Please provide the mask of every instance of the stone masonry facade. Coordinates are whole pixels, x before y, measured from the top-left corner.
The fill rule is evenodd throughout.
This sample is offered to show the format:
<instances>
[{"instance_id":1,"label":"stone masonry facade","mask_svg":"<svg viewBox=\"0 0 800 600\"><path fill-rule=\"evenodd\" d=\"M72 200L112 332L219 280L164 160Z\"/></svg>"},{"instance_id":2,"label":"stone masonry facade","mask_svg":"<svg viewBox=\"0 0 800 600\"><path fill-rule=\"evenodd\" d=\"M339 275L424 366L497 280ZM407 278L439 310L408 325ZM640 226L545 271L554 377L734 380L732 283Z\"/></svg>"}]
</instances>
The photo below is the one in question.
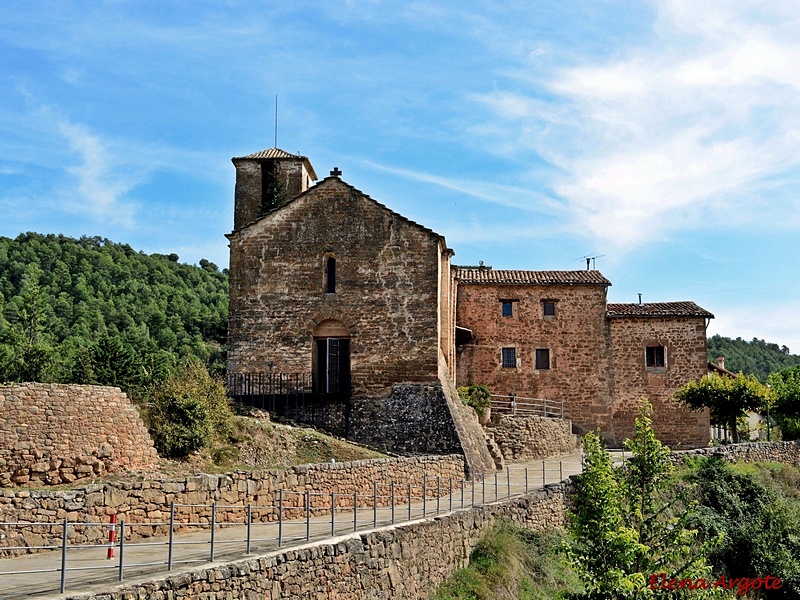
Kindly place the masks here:
<instances>
[{"instance_id":1,"label":"stone masonry facade","mask_svg":"<svg viewBox=\"0 0 800 600\"><path fill-rule=\"evenodd\" d=\"M292 373L313 374L316 413L326 421L317 424L334 433L395 453L406 454L459 452L465 456L471 473L491 470L494 464L486 446L469 441L482 437L478 423L463 419L450 393L453 384L455 319L453 278L449 260L452 253L442 236L392 211L346 183L335 173L260 217L254 212L260 179L256 173L274 170L274 156L286 154L274 149L233 160L237 170L235 230L228 236L231 248L228 347L228 373ZM305 176L310 172L305 157L294 157Z\"/></svg>"},{"instance_id":2,"label":"stone masonry facade","mask_svg":"<svg viewBox=\"0 0 800 600\"><path fill-rule=\"evenodd\" d=\"M565 417L572 420L578 432L600 429L609 445L617 446L634 433L634 423L640 400L646 399L653 404L653 425L658 436L668 445L688 447L706 446L709 440L709 416L707 411L692 412L672 399L676 390L692 379L700 379L706 372L706 321L714 316L691 302L631 304L608 304L606 298L610 282L597 271L507 271L478 267L458 269L457 324L468 333L457 348L457 385L485 384L493 394L564 402Z\"/></svg>"},{"instance_id":3,"label":"stone masonry facade","mask_svg":"<svg viewBox=\"0 0 800 600\"><path fill-rule=\"evenodd\" d=\"M705 317L669 316L638 317L627 315L609 318L612 346L611 370L614 374L613 417L614 437L619 440L622 436L631 437L640 399L646 397L653 407L653 428L660 440L674 449L708 446L710 431L708 411L689 411L674 399L675 391L690 380L699 379L707 374L706 332ZM644 348L649 346L664 348L665 367L647 367Z\"/></svg>"},{"instance_id":4,"label":"stone masonry facade","mask_svg":"<svg viewBox=\"0 0 800 600\"><path fill-rule=\"evenodd\" d=\"M110 387L56 384L25 383L0 387L0 487L53 485L80 482L112 473L149 469L155 466L158 457L145 427L136 409L118 388Z\"/></svg>"}]
</instances>

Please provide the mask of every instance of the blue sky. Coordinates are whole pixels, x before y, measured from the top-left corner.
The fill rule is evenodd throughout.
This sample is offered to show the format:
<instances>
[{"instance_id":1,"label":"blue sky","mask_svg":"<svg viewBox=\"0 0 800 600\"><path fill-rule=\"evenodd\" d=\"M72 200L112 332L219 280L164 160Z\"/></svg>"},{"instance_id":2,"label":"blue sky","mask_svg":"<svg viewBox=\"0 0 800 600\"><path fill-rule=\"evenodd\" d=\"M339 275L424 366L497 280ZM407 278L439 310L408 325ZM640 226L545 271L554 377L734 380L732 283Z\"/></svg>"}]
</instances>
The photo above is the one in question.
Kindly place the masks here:
<instances>
[{"instance_id":1,"label":"blue sky","mask_svg":"<svg viewBox=\"0 0 800 600\"><path fill-rule=\"evenodd\" d=\"M610 302L693 300L716 315L708 332L777 342L800 354L800 194L800 8L795 0L628 1L387 2L354 0L347 2L33 2L3 0L0 15L0 235L13 237L23 231L103 236L147 252L177 252L184 262L197 263L202 257L227 266L226 233L231 230L235 172L229 159L273 146L275 95L279 101L278 147L308 156L321 177L338 165L345 180L395 210L445 235L460 265L484 262L497 268L564 270L585 268L582 256L597 256L596 267L611 280Z\"/></svg>"}]
</instances>

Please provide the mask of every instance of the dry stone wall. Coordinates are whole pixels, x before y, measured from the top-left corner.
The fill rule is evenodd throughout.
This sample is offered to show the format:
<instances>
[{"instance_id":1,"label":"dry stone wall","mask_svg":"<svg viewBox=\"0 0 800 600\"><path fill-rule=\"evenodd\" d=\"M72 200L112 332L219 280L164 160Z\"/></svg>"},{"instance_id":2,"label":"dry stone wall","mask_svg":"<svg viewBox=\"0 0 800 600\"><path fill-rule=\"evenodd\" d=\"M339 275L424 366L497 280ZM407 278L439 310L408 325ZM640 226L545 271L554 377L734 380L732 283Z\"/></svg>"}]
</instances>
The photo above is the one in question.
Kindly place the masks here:
<instances>
[{"instance_id":1,"label":"dry stone wall","mask_svg":"<svg viewBox=\"0 0 800 600\"><path fill-rule=\"evenodd\" d=\"M510 521L535 530L543 530L562 525L571 482L551 485L520 498L460 511L439 517L347 536L234 562L189 570L143 584L123 585L99 594L72 594L67 597L73 600L125 600L208 599L224 597L232 600L258 598L266 600L310 598L385 599L428 599L433 590L457 569L467 565L470 554L486 531L500 520Z\"/></svg>"},{"instance_id":2,"label":"dry stone wall","mask_svg":"<svg viewBox=\"0 0 800 600\"><path fill-rule=\"evenodd\" d=\"M360 494L360 506L371 506L374 482L379 482L379 505L389 505L389 486L393 482L398 486L415 485L412 496L421 498L423 478L427 478L427 496L435 498L437 477L440 495L448 494L451 480L456 487L465 476L463 456L456 455L377 459L337 463L297 466L290 469L232 473L219 475L202 474L191 477L127 482L115 481L85 486L70 490L0 490L0 522L31 522L30 528L9 528L4 531L3 546L33 546L58 543L58 532L35 524L59 522L64 519L76 523L108 523L112 513L129 524L147 522L169 522L171 503L196 506L178 506L175 522L180 523L211 523L211 503L220 503L216 516L217 522L245 522L245 506L253 504L253 519L264 522L278 521L278 490L283 490L284 514L285 518L299 518L305 514L304 495L307 490L312 492L311 505L315 516L329 514L331 491L337 494L337 507L352 508L353 494ZM70 543L102 542L105 532L102 527L76 527L69 530ZM132 528L134 538L167 534L167 527L147 528Z\"/></svg>"},{"instance_id":3,"label":"dry stone wall","mask_svg":"<svg viewBox=\"0 0 800 600\"><path fill-rule=\"evenodd\" d=\"M492 421L487 428L487 432L492 435L506 461L514 461L535 460L569 454L575 451L579 444L578 436L572 434L572 427L569 421L529 415L529 416L502 414L493 416Z\"/></svg>"},{"instance_id":4,"label":"dry stone wall","mask_svg":"<svg viewBox=\"0 0 800 600\"><path fill-rule=\"evenodd\" d=\"M679 462L691 457L712 456L717 456L729 462L774 462L792 465L800 467L800 442L794 441L786 441L784 442L752 443L735 444L680 451L676 451L672 453L673 460Z\"/></svg>"},{"instance_id":5,"label":"dry stone wall","mask_svg":"<svg viewBox=\"0 0 800 600\"><path fill-rule=\"evenodd\" d=\"M78 482L125 470L141 470L154 467L158 457L147 431L137 411L123 392L113 387L31 383L0 386L0 487L53 485Z\"/></svg>"}]
</instances>

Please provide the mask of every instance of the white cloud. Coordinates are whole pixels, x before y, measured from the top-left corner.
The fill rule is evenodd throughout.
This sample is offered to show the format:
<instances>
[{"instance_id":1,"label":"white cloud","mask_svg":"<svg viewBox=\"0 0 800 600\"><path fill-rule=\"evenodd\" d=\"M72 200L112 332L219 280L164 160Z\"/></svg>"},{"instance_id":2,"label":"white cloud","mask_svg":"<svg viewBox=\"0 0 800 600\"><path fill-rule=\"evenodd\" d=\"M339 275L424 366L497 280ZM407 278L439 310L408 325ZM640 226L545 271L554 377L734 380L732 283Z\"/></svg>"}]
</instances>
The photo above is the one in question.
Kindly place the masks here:
<instances>
[{"instance_id":1,"label":"white cloud","mask_svg":"<svg viewBox=\"0 0 800 600\"><path fill-rule=\"evenodd\" d=\"M62 119L58 124L58 130L68 142L74 153L79 156L80 162L65 169L75 178L75 185L61 188L70 212L89 214L97 219L130 227L134 224L134 206L124 200L124 196L137 184L136 177L126 176L122 165L117 163L102 140L88 131L84 126L74 124Z\"/></svg>"},{"instance_id":2,"label":"white cloud","mask_svg":"<svg viewBox=\"0 0 800 600\"><path fill-rule=\"evenodd\" d=\"M376 169L383 171L408 179L428 183L469 196L492 203L520 209L552 213L562 211L561 207L550 199L532 190L525 188L465 179L461 178L448 178L420 171L392 167L365 160L362 163Z\"/></svg>"},{"instance_id":3,"label":"white cloud","mask_svg":"<svg viewBox=\"0 0 800 600\"><path fill-rule=\"evenodd\" d=\"M480 98L490 111L514 127L503 130L516 138L514 130L526 132L527 145L564 171L551 186L566 203L576 231L618 250L630 250L651 239L668 237L675 229L695 226L712 216L718 226L737 226L739 213L767 215L778 224L796 223L796 202L787 202L782 210L768 205L762 191L779 188L782 176L792 180L791 171L800 168L800 41L785 20L792 3L728 2L691 3L683 0L660 1L651 40L601 63L562 68L538 83L557 96L548 109L538 93L496 91ZM520 82L530 77L521 72Z\"/></svg>"}]
</instances>

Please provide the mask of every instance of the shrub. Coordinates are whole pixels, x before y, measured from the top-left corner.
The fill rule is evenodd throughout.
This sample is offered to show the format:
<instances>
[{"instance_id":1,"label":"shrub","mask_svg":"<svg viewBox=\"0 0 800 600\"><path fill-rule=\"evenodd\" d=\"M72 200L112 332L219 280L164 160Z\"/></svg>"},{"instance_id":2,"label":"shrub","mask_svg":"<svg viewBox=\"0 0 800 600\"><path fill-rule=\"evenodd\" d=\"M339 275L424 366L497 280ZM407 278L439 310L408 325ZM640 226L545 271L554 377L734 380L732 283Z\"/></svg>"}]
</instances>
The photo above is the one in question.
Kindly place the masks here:
<instances>
[{"instance_id":1,"label":"shrub","mask_svg":"<svg viewBox=\"0 0 800 600\"><path fill-rule=\"evenodd\" d=\"M488 389L485 385L471 385L464 387L459 387L458 392L463 403L472 407L481 418L486 414L486 410L491 406L491 395Z\"/></svg>"},{"instance_id":2,"label":"shrub","mask_svg":"<svg viewBox=\"0 0 800 600\"><path fill-rule=\"evenodd\" d=\"M151 436L160 454L169 457L182 457L211 444L214 439L226 436L230 430L232 414L223 382L211 376L206 369L199 361L189 360L175 373L169 376L152 394L149 418Z\"/></svg>"}]
</instances>

